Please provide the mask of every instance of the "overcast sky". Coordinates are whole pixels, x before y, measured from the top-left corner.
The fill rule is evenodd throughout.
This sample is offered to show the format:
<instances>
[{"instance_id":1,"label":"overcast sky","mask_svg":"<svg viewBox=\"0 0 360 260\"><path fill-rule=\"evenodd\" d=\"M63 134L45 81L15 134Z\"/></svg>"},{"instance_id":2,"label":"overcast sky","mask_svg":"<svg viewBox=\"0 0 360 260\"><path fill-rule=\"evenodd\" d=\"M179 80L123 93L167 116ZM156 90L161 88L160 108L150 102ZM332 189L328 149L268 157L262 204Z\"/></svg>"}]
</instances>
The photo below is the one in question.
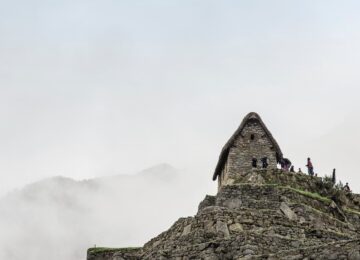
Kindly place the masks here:
<instances>
[{"instance_id":1,"label":"overcast sky","mask_svg":"<svg viewBox=\"0 0 360 260\"><path fill-rule=\"evenodd\" d=\"M168 163L178 168L193 170L209 183L221 148L236 129L245 115L252 110L259 113L287 156L299 167L305 169L306 157L312 157L316 172L321 175L328 174L336 166L340 180L348 181L353 189L360 193L360 181L358 165L360 149L360 72L360 1L267 1L155 0L151 1L67 0L58 1L46 0L0 0L0 194L42 178L58 175L79 179L122 173L131 173L158 163Z\"/></svg>"}]
</instances>

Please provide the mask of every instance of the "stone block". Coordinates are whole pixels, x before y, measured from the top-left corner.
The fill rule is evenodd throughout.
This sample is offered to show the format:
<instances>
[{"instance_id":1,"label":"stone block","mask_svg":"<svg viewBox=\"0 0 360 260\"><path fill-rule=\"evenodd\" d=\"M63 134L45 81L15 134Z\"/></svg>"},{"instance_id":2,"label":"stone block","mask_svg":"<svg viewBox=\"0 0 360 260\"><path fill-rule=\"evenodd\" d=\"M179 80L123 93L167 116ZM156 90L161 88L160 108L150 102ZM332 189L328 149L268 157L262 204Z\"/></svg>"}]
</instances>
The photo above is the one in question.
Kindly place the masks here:
<instances>
[{"instance_id":1,"label":"stone block","mask_svg":"<svg viewBox=\"0 0 360 260\"><path fill-rule=\"evenodd\" d=\"M191 231L191 226L193 225L190 224L186 226L185 226L182 233L182 236L188 235Z\"/></svg>"},{"instance_id":2,"label":"stone block","mask_svg":"<svg viewBox=\"0 0 360 260\"><path fill-rule=\"evenodd\" d=\"M235 224L231 224L229 227L230 231L235 232L239 232L243 231L243 228L241 224L239 223L233 223Z\"/></svg>"},{"instance_id":3,"label":"stone block","mask_svg":"<svg viewBox=\"0 0 360 260\"><path fill-rule=\"evenodd\" d=\"M289 219L293 221L296 221L297 220L297 216L294 211L292 211L290 207L284 202L281 202L280 207L281 212Z\"/></svg>"},{"instance_id":4,"label":"stone block","mask_svg":"<svg viewBox=\"0 0 360 260\"><path fill-rule=\"evenodd\" d=\"M217 232L222 234L224 237L225 238L230 238L230 234L228 229L227 224L221 221L217 221L216 224L216 230Z\"/></svg>"}]
</instances>

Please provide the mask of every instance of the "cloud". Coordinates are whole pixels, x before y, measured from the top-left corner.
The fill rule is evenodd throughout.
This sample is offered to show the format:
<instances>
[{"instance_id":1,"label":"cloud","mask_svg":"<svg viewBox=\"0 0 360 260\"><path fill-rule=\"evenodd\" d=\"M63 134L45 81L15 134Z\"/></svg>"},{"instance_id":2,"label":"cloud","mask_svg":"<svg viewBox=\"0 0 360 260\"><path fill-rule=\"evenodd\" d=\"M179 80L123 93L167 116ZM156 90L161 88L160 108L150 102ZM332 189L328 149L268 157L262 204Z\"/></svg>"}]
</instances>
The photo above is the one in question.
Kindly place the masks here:
<instances>
[{"instance_id":1,"label":"cloud","mask_svg":"<svg viewBox=\"0 0 360 260\"><path fill-rule=\"evenodd\" d=\"M200 180L190 173L178 171L168 165L160 165L133 175L119 175L81 181L75 181L69 178L59 177L50 178L27 186L20 190L11 193L0 200L0 259L18 260L23 259L35 260L46 259L61 260L65 259L72 260L84 259L87 248L94 246L140 246L154 236L165 230L180 216L195 214L198 202L205 196L206 185L201 184Z\"/></svg>"}]
</instances>

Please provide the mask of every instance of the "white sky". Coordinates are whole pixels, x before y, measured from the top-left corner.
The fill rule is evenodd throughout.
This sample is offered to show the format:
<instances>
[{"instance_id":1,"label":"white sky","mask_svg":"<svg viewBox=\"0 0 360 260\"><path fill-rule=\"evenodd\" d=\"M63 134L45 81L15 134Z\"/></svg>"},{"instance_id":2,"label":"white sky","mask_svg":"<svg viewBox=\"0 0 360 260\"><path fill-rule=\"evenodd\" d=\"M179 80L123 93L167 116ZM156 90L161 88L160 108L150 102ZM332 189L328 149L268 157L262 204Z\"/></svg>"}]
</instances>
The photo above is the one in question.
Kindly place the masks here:
<instances>
[{"instance_id":1,"label":"white sky","mask_svg":"<svg viewBox=\"0 0 360 260\"><path fill-rule=\"evenodd\" d=\"M27 0L0 1L0 194L41 178L59 175L80 179L113 174L134 172L158 163L166 162L178 168L193 170L209 183L222 147L248 112L254 111L260 114L287 156L299 167L304 168L307 156L312 157L315 169L321 175L328 174L336 166L340 180L348 181L353 189L360 193L360 179L357 164L360 147L360 87L360 1L249 1L172 0L154 1L65 0L61 1Z\"/></svg>"}]
</instances>

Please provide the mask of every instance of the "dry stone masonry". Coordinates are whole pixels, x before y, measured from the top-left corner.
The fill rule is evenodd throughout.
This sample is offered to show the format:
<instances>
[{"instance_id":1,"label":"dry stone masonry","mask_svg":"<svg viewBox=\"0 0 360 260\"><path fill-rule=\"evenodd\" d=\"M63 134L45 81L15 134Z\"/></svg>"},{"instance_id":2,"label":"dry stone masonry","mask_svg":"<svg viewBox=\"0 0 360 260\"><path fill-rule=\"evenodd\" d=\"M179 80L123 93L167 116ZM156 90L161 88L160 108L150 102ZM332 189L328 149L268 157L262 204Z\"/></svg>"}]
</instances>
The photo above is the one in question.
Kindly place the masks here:
<instances>
[{"instance_id":1,"label":"dry stone masonry","mask_svg":"<svg viewBox=\"0 0 360 260\"><path fill-rule=\"evenodd\" d=\"M232 184L237 176L242 175L250 171L254 166L252 165L255 158L256 162L256 167L262 167L261 159L266 158L268 165L267 167L275 169L279 161L282 157L281 149L258 114L252 112L247 115L233 135L226 144L222 150L213 176L213 180L218 179L218 187L219 189L224 185Z\"/></svg>"},{"instance_id":2,"label":"dry stone masonry","mask_svg":"<svg viewBox=\"0 0 360 260\"><path fill-rule=\"evenodd\" d=\"M166 231L149 241L142 248L121 248L117 249L101 248L89 248L87 256L87 260L162 259L188 260L193 259L213 260L228 259L300 259L304 260L319 259L337 259L360 260L360 195L347 193L335 188L333 184L324 179L303 174L286 172L276 168L278 160L282 158L281 150L257 114L251 113L245 117L239 128L223 149L213 177L218 178L219 189L216 196L207 195L199 205L197 214L193 217L181 218ZM264 169L252 167L251 162L252 157L260 158L265 156L269 159L269 166Z\"/></svg>"}]
</instances>

